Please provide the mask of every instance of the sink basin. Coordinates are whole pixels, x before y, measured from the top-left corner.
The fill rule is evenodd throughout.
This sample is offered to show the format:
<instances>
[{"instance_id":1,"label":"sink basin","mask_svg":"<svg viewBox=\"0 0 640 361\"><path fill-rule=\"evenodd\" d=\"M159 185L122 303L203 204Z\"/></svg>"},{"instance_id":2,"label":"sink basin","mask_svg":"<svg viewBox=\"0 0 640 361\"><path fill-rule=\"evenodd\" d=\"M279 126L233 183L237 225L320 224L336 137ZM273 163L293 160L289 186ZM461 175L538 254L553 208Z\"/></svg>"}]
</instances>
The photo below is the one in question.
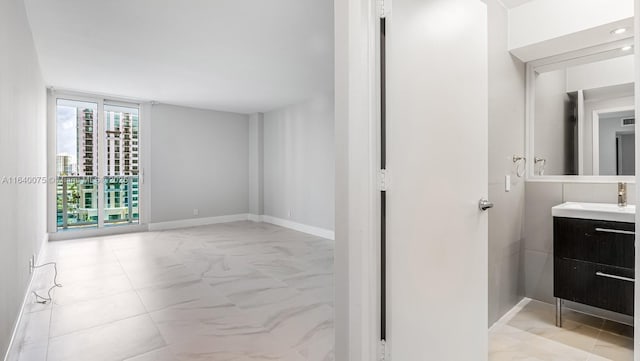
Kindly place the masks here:
<instances>
[{"instance_id":1,"label":"sink basin","mask_svg":"<svg viewBox=\"0 0 640 361\"><path fill-rule=\"evenodd\" d=\"M624 207L621 207L616 204L600 203L590 203L568 202L552 207L552 215L555 217L576 218L598 220L635 223L635 205L628 205Z\"/></svg>"}]
</instances>

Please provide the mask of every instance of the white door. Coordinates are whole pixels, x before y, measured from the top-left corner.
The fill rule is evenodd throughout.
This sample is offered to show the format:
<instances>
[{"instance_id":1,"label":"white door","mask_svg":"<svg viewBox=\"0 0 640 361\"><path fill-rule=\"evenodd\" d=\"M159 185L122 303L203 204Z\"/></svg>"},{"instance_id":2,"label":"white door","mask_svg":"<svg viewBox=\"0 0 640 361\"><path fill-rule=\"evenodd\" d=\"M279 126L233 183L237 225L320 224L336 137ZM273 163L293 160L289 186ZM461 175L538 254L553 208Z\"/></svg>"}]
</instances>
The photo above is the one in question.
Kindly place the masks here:
<instances>
[{"instance_id":1,"label":"white door","mask_svg":"<svg viewBox=\"0 0 640 361\"><path fill-rule=\"evenodd\" d=\"M392 359L396 361L481 361L487 359L487 260L488 214L479 210L478 202L488 194L488 115L487 24L486 5L479 0L393 0L391 12L387 19L387 168L392 179L387 194L387 250L388 344Z\"/></svg>"}]
</instances>

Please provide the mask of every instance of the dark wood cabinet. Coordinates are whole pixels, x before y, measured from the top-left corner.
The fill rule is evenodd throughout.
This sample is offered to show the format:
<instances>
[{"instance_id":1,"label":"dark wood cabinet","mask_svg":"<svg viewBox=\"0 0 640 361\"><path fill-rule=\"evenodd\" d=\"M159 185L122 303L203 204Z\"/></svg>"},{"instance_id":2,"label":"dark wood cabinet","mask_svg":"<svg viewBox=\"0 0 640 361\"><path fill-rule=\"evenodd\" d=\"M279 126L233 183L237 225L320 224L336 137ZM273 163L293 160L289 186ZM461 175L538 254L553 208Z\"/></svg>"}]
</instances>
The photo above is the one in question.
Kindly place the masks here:
<instances>
[{"instance_id":1,"label":"dark wood cabinet","mask_svg":"<svg viewBox=\"0 0 640 361\"><path fill-rule=\"evenodd\" d=\"M635 223L628 223L570 218L554 217L553 241L554 253L554 295L558 300L567 300L633 316L634 306ZM557 312L561 313L560 301Z\"/></svg>"}]
</instances>

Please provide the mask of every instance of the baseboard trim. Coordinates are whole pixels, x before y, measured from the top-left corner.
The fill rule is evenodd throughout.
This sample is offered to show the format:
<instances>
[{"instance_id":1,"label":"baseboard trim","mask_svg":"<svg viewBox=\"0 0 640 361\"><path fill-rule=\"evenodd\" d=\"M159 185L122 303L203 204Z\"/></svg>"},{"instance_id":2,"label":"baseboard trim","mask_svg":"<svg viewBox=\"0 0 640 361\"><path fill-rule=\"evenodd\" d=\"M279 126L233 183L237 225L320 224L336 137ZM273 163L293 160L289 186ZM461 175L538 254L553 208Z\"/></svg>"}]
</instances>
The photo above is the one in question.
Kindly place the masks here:
<instances>
[{"instance_id":1,"label":"baseboard trim","mask_svg":"<svg viewBox=\"0 0 640 361\"><path fill-rule=\"evenodd\" d=\"M189 219L156 223L152 223L148 225L148 231L158 231L176 229L216 224L240 221L248 221L269 223L301 232L333 240L335 239L334 231L321 228L283 219L266 215L246 214L238 214L234 215L230 215L214 217Z\"/></svg>"},{"instance_id":2,"label":"baseboard trim","mask_svg":"<svg viewBox=\"0 0 640 361\"><path fill-rule=\"evenodd\" d=\"M148 231L148 226L144 224L133 224L131 225L125 225L115 226L98 229L82 229L61 231L49 233L49 241L55 242L56 241L62 241L79 239L84 238L98 237L132 233L143 232Z\"/></svg>"},{"instance_id":3,"label":"baseboard trim","mask_svg":"<svg viewBox=\"0 0 640 361\"><path fill-rule=\"evenodd\" d=\"M208 225L240 221L245 221L249 220L249 214L237 214L235 215L230 215L213 217L201 218L188 219L173 221L155 223L151 223L148 227L149 231L158 231L176 229L185 228Z\"/></svg>"},{"instance_id":4,"label":"baseboard trim","mask_svg":"<svg viewBox=\"0 0 640 361\"><path fill-rule=\"evenodd\" d=\"M262 222L268 223L291 229L301 232L332 240L335 240L335 232L333 231L292 221L270 216L266 215L256 216L258 215L251 215L260 218Z\"/></svg>"},{"instance_id":5,"label":"baseboard trim","mask_svg":"<svg viewBox=\"0 0 640 361\"><path fill-rule=\"evenodd\" d=\"M489 332L490 332L497 327L507 324L515 315L523 309L526 305L533 300L530 298L524 297L521 301L517 303L514 307L505 314L489 328Z\"/></svg>"},{"instance_id":6,"label":"baseboard trim","mask_svg":"<svg viewBox=\"0 0 640 361\"><path fill-rule=\"evenodd\" d=\"M24 312L25 307L29 298L30 292L36 272L34 272L29 276L29 280L21 306L19 310L19 313L14 325L10 340L5 354L3 358L4 361L8 361L15 343L20 324L22 320ZM45 233L42 240L39 248L37 252L36 260L36 264L41 264L42 252L46 244L49 240L49 235Z\"/></svg>"}]
</instances>

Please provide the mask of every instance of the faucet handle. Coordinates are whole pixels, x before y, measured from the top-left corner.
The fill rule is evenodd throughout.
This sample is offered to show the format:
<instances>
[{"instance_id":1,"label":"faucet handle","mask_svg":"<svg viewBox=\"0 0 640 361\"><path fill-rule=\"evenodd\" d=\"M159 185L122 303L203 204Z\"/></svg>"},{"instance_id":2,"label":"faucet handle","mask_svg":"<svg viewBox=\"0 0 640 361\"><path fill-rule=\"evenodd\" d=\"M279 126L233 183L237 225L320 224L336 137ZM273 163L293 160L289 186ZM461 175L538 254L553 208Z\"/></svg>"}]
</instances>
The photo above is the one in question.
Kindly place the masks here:
<instances>
[{"instance_id":1,"label":"faucet handle","mask_svg":"<svg viewBox=\"0 0 640 361\"><path fill-rule=\"evenodd\" d=\"M627 204L627 200L626 183L622 182L618 182L618 205L621 207L625 207Z\"/></svg>"}]
</instances>

